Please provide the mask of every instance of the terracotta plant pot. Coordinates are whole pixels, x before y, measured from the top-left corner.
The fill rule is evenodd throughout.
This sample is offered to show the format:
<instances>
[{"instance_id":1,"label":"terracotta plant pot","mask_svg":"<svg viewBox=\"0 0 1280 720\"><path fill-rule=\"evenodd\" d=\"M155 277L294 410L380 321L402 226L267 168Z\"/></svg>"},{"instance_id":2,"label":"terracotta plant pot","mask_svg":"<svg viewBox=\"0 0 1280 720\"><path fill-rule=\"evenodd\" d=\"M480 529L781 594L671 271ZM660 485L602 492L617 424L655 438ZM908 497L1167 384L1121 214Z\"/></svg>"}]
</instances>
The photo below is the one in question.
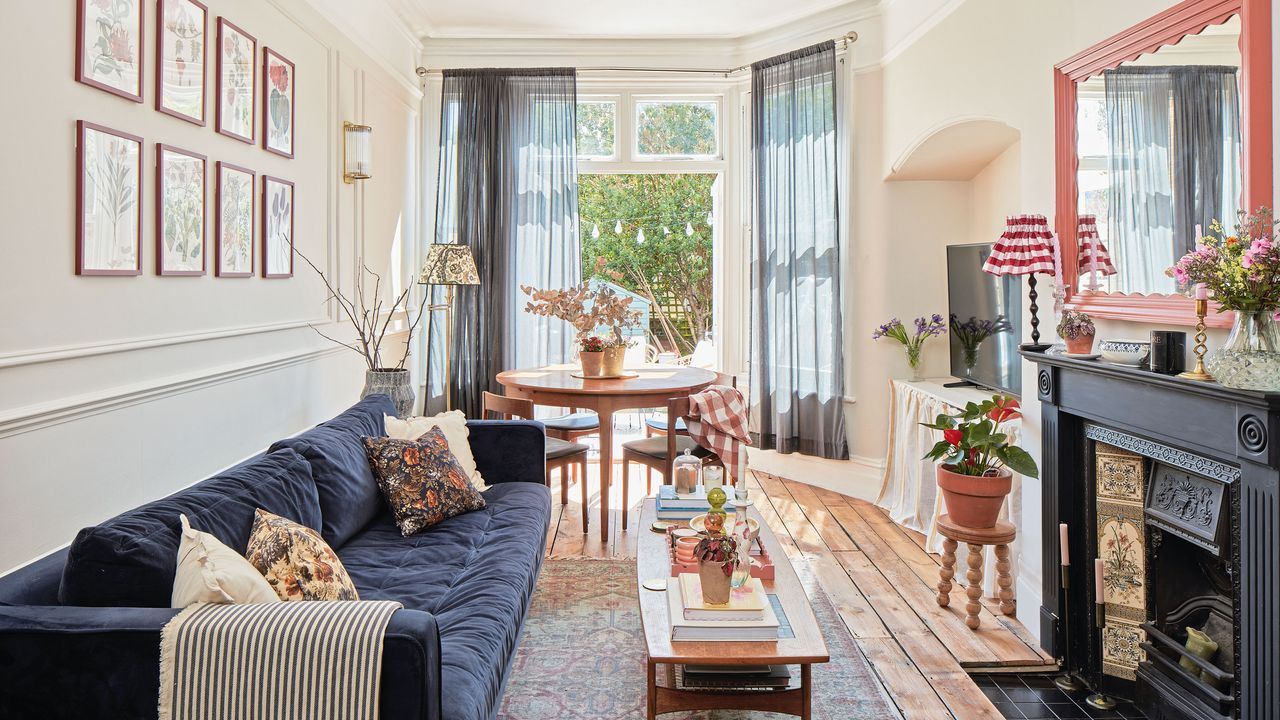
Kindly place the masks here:
<instances>
[{"instance_id":1,"label":"terracotta plant pot","mask_svg":"<svg viewBox=\"0 0 1280 720\"><path fill-rule=\"evenodd\" d=\"M598 377L604 374L602 369L605 352L601 351L592 352L580 351L579 355L584 376L593 377Z\"/></svg>"},{"instance_id":2,"label":"terracotta plant pot","mask_svg":"<svg viewBox=\"0 0 1280 720\"><path fill-rule=\"evenodd\" d=\"M1091 354L1095 337L1094 333L1087 335L1082 335L1074 339L1064 339L1067 348L1067 352L1071 354L1082 355Z\"/></svg>"},{"instance_id":3,"label":"terracotta plant pot","mask_svg":"<svg viewBox=\"0 0 1280 720\"><path fill-rule=\"evenodd\" d=\"M608 347L603 352L603 360L601 374L608 376L616 376L622 374L624 364L626 347Z\"/></svg>"},{"instance_id":4,"label":"terracotta plant pot","mask_svg":"<svg viewBox=\"0 0 1280 720\"><path fill-rule=\"evenodd\" d=\"M951 521L959 525L977 528L990 528L995 526L1005 498L1012 489L1012 472L1003 468L997 476L973 476L956 473L941 464L937 468L937 483L943 494L944 501Z\"/></svg>"},{"instance_id":5,"label":"terracotta plant pot","mask_svg":"<svg viewBox=\"0 0 1280 720\"><path fill-rule=\"evenodd\" d=\"M731 581L731 574L726 574L723 568L724 563L699 561L699 574L704 603L715 605L723 605L728 603L730 599Z\"/></svg>"}]
</instances>

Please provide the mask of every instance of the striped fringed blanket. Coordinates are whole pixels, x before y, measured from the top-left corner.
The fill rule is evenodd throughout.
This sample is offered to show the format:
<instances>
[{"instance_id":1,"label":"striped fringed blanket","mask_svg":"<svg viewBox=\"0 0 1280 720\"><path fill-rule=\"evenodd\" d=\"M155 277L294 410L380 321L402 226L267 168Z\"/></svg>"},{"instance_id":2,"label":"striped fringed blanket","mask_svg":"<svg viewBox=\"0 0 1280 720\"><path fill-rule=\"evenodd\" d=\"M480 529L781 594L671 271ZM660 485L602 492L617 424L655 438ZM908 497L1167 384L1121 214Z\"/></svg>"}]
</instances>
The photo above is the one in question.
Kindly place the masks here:
<instances>
[{"instance_id":1,"label":"striped fringed blanket","mask_svg":"<svg viewBox=\"0 0 1280 720\"><path fill-rule=\"evenodd\" d=\"M161 641L159 720L232 720L336 718L347 720L377 720L379 713L379 686L384 632L392 614L402 605L391 601L314 601L235 605L223 604L199 604L188 607L164 626Z\"/></svg>"}]
</instances>

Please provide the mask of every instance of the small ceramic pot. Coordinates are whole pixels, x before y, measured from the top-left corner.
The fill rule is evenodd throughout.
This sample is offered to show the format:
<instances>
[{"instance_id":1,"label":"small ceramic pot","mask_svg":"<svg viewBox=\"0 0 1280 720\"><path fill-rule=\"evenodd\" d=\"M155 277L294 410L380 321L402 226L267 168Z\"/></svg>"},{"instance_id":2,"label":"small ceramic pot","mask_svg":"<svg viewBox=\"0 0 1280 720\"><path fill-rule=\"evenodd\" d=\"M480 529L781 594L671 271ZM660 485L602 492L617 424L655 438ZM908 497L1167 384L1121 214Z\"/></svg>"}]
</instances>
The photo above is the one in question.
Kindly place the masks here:
<instances>
[{"instance_id":1,"label":"small ceramic pot","mask_svg":"<svg viewBox=\"0 0 1280 720\"><path fill-rule=\"evenodd\" d=\"M607 347L603 352L603 358L601 370L601 374L605 376L617 376L622 374L624 366L626 347Z\"/></svg>"},{"instance_id":2,"label":"small ceramic pot","mask_svg":"<svg viewBox=\"0 0 1280 720\"><path fill-rule=\"evenodd\" d=\"M1092 350L1095 337L1095 333L1086 335L1081 335L1075 338L1064 338L1068 354L1079 355L1087 355L1092 354Z\"/></svg>"},{"instance_id":3,"label":"small ceramic pot","mask_svg":"<svg viewBox=\"0 0 1280 720\"><path fill-rule=\"evenodd\" d=\"M937 483L942 492L947 511L952 522L964 526L978 528L990 528L995 526L1002 506L1012 487L1012 472L1003 468L997 476L977 476L965 475L954 472L944 465L938 465L937 470Z\"/></svg>"},{"instance_id":4,"label":"small ceramic pot","mask_svg":"<svg viewBox=\"0 0 1280 720\"><path fill-rule=\"evenodd\" d=\"M695 535L691 537L680 537L676 539L676 558L682 562L692 562L694 555L694 551L701 539L700 537Z\"/></svg>"},{"instance_id":5,"label":"small ceramic pot","mask_svg":"<svg viewBox=\"0 0 1280 720\"><path fill-rule=\"evenodd\" d=\"M725 572L725 562L699 562L699 574L703 599L706 604L715 605L724 605L729 603L731 590L731 574Z\"/></svg>"},{"instance_id":6,"label":"small ceramic pot","mask_svg":"<svg viewBox=\"0 0 1280 720\"><path fill-rule=\"evenodd\" d=\"M584 376L591 377L598 377L604 374L602 369L605 352L601 351L592 352L580 351L579 356Z\"/></svg>"}]
</instances>

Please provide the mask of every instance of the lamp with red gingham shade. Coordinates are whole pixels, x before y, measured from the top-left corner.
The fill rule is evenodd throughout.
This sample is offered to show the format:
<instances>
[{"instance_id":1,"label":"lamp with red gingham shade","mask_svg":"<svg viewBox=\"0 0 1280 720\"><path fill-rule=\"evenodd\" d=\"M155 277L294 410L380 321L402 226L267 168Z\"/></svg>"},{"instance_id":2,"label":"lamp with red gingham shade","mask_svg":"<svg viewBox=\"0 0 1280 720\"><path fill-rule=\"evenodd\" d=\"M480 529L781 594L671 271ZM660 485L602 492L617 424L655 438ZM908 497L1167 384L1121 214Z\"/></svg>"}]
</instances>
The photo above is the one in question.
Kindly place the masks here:
<instances>
[{"instance_id":1,"label":"lamp with red gingham shade","mask_svg":"<svg viewBox=\"0 0 1280 720\"><path fill-rule=\"evenodd\" d=\"M983 265L983 271L996 276L1015 275L1028 275L1032 334L1030 343L1023 343L1020 348L1041 353L1051 346L1040 343L1036 273L1054 275L1056 268L1054 258L1056 240L1044 215L1032 214L1006 217L1006 229L994 245L991 254Z\"/></svg>"},{"instance_id":2,"label":"lamp with red gingham shade","mask_svg":"<svg viewBox=\"0 0 1280 720\"><path fill-rule=\"evenodd\" d=\"M1077 233L1079 252L1079 262L1078 267L1081 274L1097 273L1104 276L1115 275L1117 271L1113 265L1108 251L1102 242L1098 232L1095 215L1079 215ZM1098 290L1097 275L1090 275L1089 290L1094 291Z\"/></svg>"}]
</instances>

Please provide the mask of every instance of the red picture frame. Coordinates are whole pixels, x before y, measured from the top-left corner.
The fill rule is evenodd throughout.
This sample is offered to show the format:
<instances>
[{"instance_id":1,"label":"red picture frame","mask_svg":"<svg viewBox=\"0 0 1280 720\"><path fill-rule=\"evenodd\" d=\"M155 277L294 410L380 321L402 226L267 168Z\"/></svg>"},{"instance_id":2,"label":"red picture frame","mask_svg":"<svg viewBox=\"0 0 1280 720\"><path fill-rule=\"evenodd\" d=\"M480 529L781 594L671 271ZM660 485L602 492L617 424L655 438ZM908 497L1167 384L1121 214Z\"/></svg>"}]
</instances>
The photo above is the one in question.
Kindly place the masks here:
<instances>
[{"instance_id":1,"label":"red picture frame","mask_svg":"<svg viewBox=\"0 0 1280 720\"><path fill-rule=\"evenodd\" d=\"M131 93L101 82L85 75L84 70L84 53L87 36L87 0L76 0L76 24L74 62L74 77L76 81L128 100L142 104L145 72L145 52L143 46L145 35L145 11L144 0L138 0L137 55L138 93Z\"/></svg>"},{"instance_id":2,"label":"red picture frame","mask_svg":"<svg viewBox=\"0 0 1280 720\"><path fill-rule=\"evenodd\" d=\"M250 175L250 185L249 198L251 203L256 204L255 186L257 182L257 173L249 168L221 161L215 163L215 221L216 251L215 276L222 278L246 278L253 277L255 272L255 223L253 219L257 210L252 204L249 211L250 219L248 224L250 236L248 257L249 267L247 271L229 271L223 267L223 240L224 234L222 205L224 200L223 171L225 169Z\"/></svg>"},{"instance_id":3,"label":"red picture frame","mask_svg":"<svg viewBox=\"0 0 1280 720\"><path fill-rule=\"evenodd\" d=\"M254 119L257 111L257 75L256 68L258 43L256 38L225 18L220 16L217 22L217 43L215 117L216 132L251 145L255 144L254 132L256 127ZM248 126L249 135L243 135L227 128L223 112L225 87L224 86L224 65L223 46L224 34L228 29L248 39L252 45L249 56L254 67L250 68L248 75L253 86L250 90L250 116Z\"/></svg>"},{"instance_id":4,"label":"red picture frame","mask_svg":"<svg viewBox=\"0 0 1280 720\"><path fill-rule=\"evenodd\" d=\"M76 126L76 190L75 274L82 276L136 276L142 274L142 226L143 220L142 173L144 141L142 137L83 120L78 120ZM85 181L86 161L85 155L86 135L90 130L135 143L138 149L138 164L135 172L136 182L134 189L136 220L136 234L135 245L136 263L133 269L85 268L85 214L87 185Z\"/></svg>"},{"instance_id":5,"label":"red picture frame","mask_svg":"<svg viewBox=\"0 0 1280 720\"><path fill-rule=\"evenodd\" d=\"M156 171L156 208L155 212L156 226L155 248L156 254L156 273L161 276L202 276L206 274L208 263L207 214L207 159L205 155L162 143L156 143L155 167ZM167 153L183 155L200 161L202 178L201 189L202 220L200 228L201 240L201 270L182 270L166 269L164 262L165 255L164 244L164 212L165 206L164 155Z\"/></svg>"},{"instance_id":6,"label":"red picture frame","mask_svg":"<svg viewBox=\"0 0 1280 720\"><path fill-rule=\"evenodd\" d=\"M1077 83L1123 62L1132 60L1239 14L1241 21L1241 45L1242 127L1245 144L1243 180L1247 207L1272 206L1272 121L1271 0L1186 0L1065 60L1054 67L1055 131L1056 227L1061 248L1067 307L1097 317L1154 324L1193 325L1197 322L1193 300L1182 295L1150 295L1078 291L1077 240ZM1231 327L1231 314L1216 312L1218 306L1211 302L1206 324L1211 327Z\"/></svg>"},{"instance_id":7,"label":"red picture frame","mask_svg":"<svg viewBox=\"0 0 1280 720\"><path fill-rule=\"evenodd\" d=\"M155 91L156 95L155 104L156 111L202 127L206 126L208 97L207 92L207 74L209 54L208 31L208 7L198 0L180 0L198 8L202 15L202 28L203 56L201 78L201 112L198 118L164 107L164 37L165 15L164 8L168 0L157 0L156 53Z\"/></svg>"},{"instance_id":8,"label":"red picture frame","mask_svg":"<svg viewBox=\"0 0 1280 720\"><path fill-rule=\"evenodd\" d=\"M264 174L262 179L260 211L261 217L261 225L260 229L262 258L261 258L262 278L288 278L293 276L294 260L294 208L296 187L293 182L277 177ZM271 273L269 259L269 209L268 187L270 183L275 183L289 187L289 251L288 255L289 269L287 273Z\"/></svg>"},{"instance_id":9,"label":"red picture frame","mask_svg":"<svg viewBox=\"0 0 1280 720\"><path fill-rule=\"evenodd\" d=\"M263 110L261 118L262 146L264 150L290 159L294 158L294 147L295 143L294 132L296 125L296 68L293 62L269 47L264 45L263 50L262 70ZM271 112L270 93L272 86L272 81L269 75L271 58L289 67L289 109L290 115L289 146L287 151L270 146L270 122Z\"/></svg>"}]
</instances>

